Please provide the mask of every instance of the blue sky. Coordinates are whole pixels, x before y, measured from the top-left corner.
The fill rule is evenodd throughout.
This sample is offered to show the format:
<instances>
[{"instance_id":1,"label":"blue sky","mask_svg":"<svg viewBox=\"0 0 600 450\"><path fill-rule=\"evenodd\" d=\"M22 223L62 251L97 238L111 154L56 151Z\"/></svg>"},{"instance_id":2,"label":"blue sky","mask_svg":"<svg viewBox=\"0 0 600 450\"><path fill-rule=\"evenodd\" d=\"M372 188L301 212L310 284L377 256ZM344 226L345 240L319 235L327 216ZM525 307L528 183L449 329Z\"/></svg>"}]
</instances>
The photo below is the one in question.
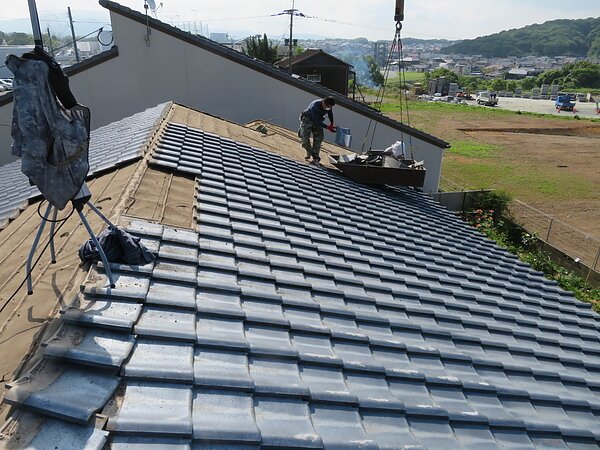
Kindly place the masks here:
<instances>
[{"instance_id":1,"label":"blue sky","mask_svg":"<svg viewBox=\"0 0 600 450\"><path fill-rule=\"evenodd\" d=\"M407 37L461 39L472 38L504 30L560 18L583 18L600 16L600 0L406 0L403 35ZM157 14L159 19L185 28L200 29L200 23L211 32L228 32L240 38L249 33L265 33L274 38L282 38L287 34L288 16L270 17L270 15L292 7L292 0L221 0L217 1L163 0L163 6ZM395 0L349 0L324 2L320 0L295 0L295 7L305 14L316 18L295 20L295 33L299 35L317 35L329 37L366 37L372 40L392 38L394 33L393 13ZM36 0L44 26L49 26L53 34L65 34L69 32L66 14L66 6L71 6L78 29L87 31L108 21L108 14L93 0ZM28 18L27 4L25 0L13 1L4 1L0 14L0 29L6 24L5 20ZM143 0L120 0L122 4L138 10L143 10ZM12 22L28 29L26 19Z\"/></svg>"}]
</instances>

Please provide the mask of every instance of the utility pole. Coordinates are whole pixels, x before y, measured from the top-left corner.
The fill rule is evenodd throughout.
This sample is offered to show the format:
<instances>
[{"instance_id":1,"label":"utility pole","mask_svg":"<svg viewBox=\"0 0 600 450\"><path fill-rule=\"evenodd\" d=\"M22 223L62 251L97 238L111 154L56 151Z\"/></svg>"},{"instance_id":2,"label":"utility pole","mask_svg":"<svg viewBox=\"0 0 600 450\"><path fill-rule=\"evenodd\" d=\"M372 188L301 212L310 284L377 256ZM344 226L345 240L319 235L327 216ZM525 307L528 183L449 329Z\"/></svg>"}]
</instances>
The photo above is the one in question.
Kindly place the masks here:
<instances>
[{"instance_id":1,"label":"utility pole","mask_svg":"<svg viewBox=\"0 0 600 450\"><path fill-rule=\"evenodd\" d=\"M37 9L36 5L35 0L28 0L28 4L30 13L30 17L32 25L32 29L33 33L35 46L38 47L43 48L43 43L42 36Z\"/></svg>"},{"instance_id":2,"label":"utility pole","mask_svg":"<svg viewBox=\"0 0 600 450\"><path fill-rule=\"evenodd\" d=\"M290 15L290 28L289 47L289 51L288 56L289 60L288 69L289 74L292 74L292 67L293 45L293 17L296 16L302 17L306 17L305 15L294 8L295 4L295 0L293 0L292 9L284 10L283 12L276 14L272 14L272 16L286 15Z\"/></svg>"},{"instance_id":3,"label":"utility pole","mask_svg":"<svg viewBox=\"0 0 600 450\"><path fill-rule=\"evenodd\" d=\"M294 14L297 10L294 8L295 4L295 0L293 0L292 9L288 10L290 15L290 25L289 48L288 71L291 76L292 73L292 68L293 46L293 20Z\"/></svg>"},{"instance_id":4,"label":"utility pole","mask_svg":"<svg viewBox=\"0 0 600 450\"><path fill-rule=\"evenodd\" d=\"M48 46L51 54L53 58L55 57L54 52L52 41L52 38L49 27L47 27L48 42Z\"/></svg>"},{"instance_id":5,"label":"utility pole","mask_svg":"<svg viewBox=\"0 0 600 450\"><path fill-rule=\"evenodd\" d=\"M80 59L76 41L76 38L73 23L72 16L70 7L68 7L68 13L71 31L74 50L77 62L80 62Z\"/></svg>"}]
</instances>

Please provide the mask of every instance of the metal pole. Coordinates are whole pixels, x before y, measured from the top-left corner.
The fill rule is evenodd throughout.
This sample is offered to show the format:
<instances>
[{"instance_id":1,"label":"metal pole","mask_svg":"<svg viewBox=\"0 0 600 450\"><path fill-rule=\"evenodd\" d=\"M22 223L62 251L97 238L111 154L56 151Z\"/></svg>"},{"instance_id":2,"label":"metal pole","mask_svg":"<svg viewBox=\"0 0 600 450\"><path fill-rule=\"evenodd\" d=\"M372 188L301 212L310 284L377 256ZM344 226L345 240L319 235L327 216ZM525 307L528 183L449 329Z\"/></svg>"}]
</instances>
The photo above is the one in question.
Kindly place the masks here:
<instances>
[{"instance_id":1,"label":"metal pole","mask_svg":"<svg viewBox=\"0 0 600 450\"><path fill-rule=\"evenodd\" d=\"M600 258L600 246L599 248L595 258L593 262L590 266L585 280L587 284L592 271L595 271L596 266Z\"/></svg>"},{"instance_id":2,"label":"metal pole","mask_svg":"<svg viewBox=\"0 0 600 450\"><path fill-rule=\"evenodd\" d=\"M51 54L54 59L55 56L52 41L52 37L48 26L47 30L48 38L48 46Z\"/></svg>"},{"instance_id":3,"label":"metal pole","mask_svg":"<svg viewBox=\"0 0 600 450\"><path fill-rule=\"evenodd\" d=\"M26 275L27 279L28 295L33 294L33 290L31 278L31 264L33 257L41 236L45 227L46 220L49 216L52 205L49 203L44 214L39 227L27 259L26 264Z\"/></svg>"},{"instance_id":4,"label":"metal pole","mask_svg":"<svg viewBox=\"0 0 600 450\"><path fill-rule=\"evenodd\" d=\"M75 32L73 24L72 16L70 7L68 7L68 13L71 31L74 50L77 62L80 62L80 59L77 47Z\"/></svg>"},{"instance_id":5,"label":"metal pole","mask_svg":"<svg viewBox=\"0 0 600 450\"><path fill-rule=\"evenodd\" d=\"M32 25L32 29L34 38L34 42L37 47L43 48L42 34L41 31L37 9L36 5L35 0L28 0L28 4L30 13L30 17Z\"/></svg>"},{"instance_id":6,"label":"metal pole","mask_svg":"<svg viewBox=\"0 0 600 450\"><path fill-rule=\"evenodd\" d=\"M50 249L51 255L51 261L52 263L56 263L56 259L54 242L54 238L55 228L58 210L54 207L52 219L50 227L49 238Z\"/></svg>"},{"instance_id":7,"label":"metal pole","mask_svg":"<svg viewBox=\"0 0 600 450\"><path fill-rule=\"evenodd\" d=\"M94 233L86 219L81 209L76 209L79 215L81 220L85 227L91 239L99 253L101 259L103 263L111 288L115 288L115 283L109 263L105 254Z\"/></svg>"},{"instance_id":8,"label":"metal pole","mask_svg":"<svg viewBox=\"0 0 600 450\"><path fill-rule=\"evenodd\" d=\"M100 210L97 209L92 203L88 201L87 204L106 224L113 228L116 228L116 226L110 222L110 220L103 215Z\"/></svg>"},{"instance_id":9,"label":"metal pole","mask_svg":"<svg viewBox=\"0 0 600 450\"><path fill-rule=\"evenodd\" d=\"M289 60L288 69L290 76L292 73L292 67L293 45L293 21L295 0L293 2L292 8L289 13L290 13L290 28L289 49Z\"/></svg>"},{"instance_id":10,"label":"metal pole","mask_svg":"<svg viewBox=\"0 0 600 450\"><path fill-rule=\"evenodd\" d=\"M551 218L547 234L546 241L548 243L549 243L549 239L553 223L554 218Z\"/></svg>"}]
</instances>

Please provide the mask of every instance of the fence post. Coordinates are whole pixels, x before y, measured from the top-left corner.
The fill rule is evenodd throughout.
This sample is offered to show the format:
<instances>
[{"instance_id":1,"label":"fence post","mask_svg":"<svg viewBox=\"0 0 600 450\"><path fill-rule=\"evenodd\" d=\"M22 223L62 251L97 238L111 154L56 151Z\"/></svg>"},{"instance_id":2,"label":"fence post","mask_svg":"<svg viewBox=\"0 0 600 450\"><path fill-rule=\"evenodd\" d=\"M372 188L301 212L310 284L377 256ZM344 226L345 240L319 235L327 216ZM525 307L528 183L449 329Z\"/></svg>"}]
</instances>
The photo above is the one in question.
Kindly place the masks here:
<instances>
[{"instance_id":1,"label":"fence post","mask_svg":"<svg viewBox=\"0 0 600 450\"><path fill-rule=\"evenodd\" d=\"M588 282L590 276L593 269L595 272L597 264L600 258L600 246L594 260L592 264L591 264L585 281Z\"/></svg>"},{"instance_id":2,"label":"fence post","mask_svg":"<svg viewBox=\"0 0 600 450\"><path fill-rule=\"evenodd\" d=\"M548 229L546 240L547 243L549 243L549 239L553 223L554 219L555 218L551 218L550 221L550 223Z\"/></svg>"}]
</instances>

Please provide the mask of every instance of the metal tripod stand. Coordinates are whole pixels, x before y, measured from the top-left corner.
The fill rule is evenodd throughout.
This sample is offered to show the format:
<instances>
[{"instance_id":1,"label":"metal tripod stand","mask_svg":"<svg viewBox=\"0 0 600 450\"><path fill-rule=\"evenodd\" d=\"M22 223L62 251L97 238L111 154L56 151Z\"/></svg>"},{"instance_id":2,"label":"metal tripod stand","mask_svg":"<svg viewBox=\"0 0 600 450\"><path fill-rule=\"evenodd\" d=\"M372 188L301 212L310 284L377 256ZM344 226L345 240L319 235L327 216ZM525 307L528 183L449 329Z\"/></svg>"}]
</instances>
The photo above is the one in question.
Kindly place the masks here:
<instances>
[{"instance_id":1,"label":"metal tripod stand","mask_svg":"<svg viewBox=\"0 0 600 450\"><path fill-rule=\"evenodd\" d=\"M101 219L111 227L116 227L90 202L91 194L85 182L76 196L71 201L90 237L98 251L106 272L111 288L115 287L113 276L105 253L98 241L86 218L82 211L85 205L89 206L91 210L97 214ZM30 251L27 259L26 266L28 295L33 294L33 289L31 277L31 263L47 221L50 221L49 243L52 263L56 263L56 258L54 244L54 232L58 210L49 203L42 219ZM52 219L48 219L52 212Z\"/></svg>"}]
</instances>

